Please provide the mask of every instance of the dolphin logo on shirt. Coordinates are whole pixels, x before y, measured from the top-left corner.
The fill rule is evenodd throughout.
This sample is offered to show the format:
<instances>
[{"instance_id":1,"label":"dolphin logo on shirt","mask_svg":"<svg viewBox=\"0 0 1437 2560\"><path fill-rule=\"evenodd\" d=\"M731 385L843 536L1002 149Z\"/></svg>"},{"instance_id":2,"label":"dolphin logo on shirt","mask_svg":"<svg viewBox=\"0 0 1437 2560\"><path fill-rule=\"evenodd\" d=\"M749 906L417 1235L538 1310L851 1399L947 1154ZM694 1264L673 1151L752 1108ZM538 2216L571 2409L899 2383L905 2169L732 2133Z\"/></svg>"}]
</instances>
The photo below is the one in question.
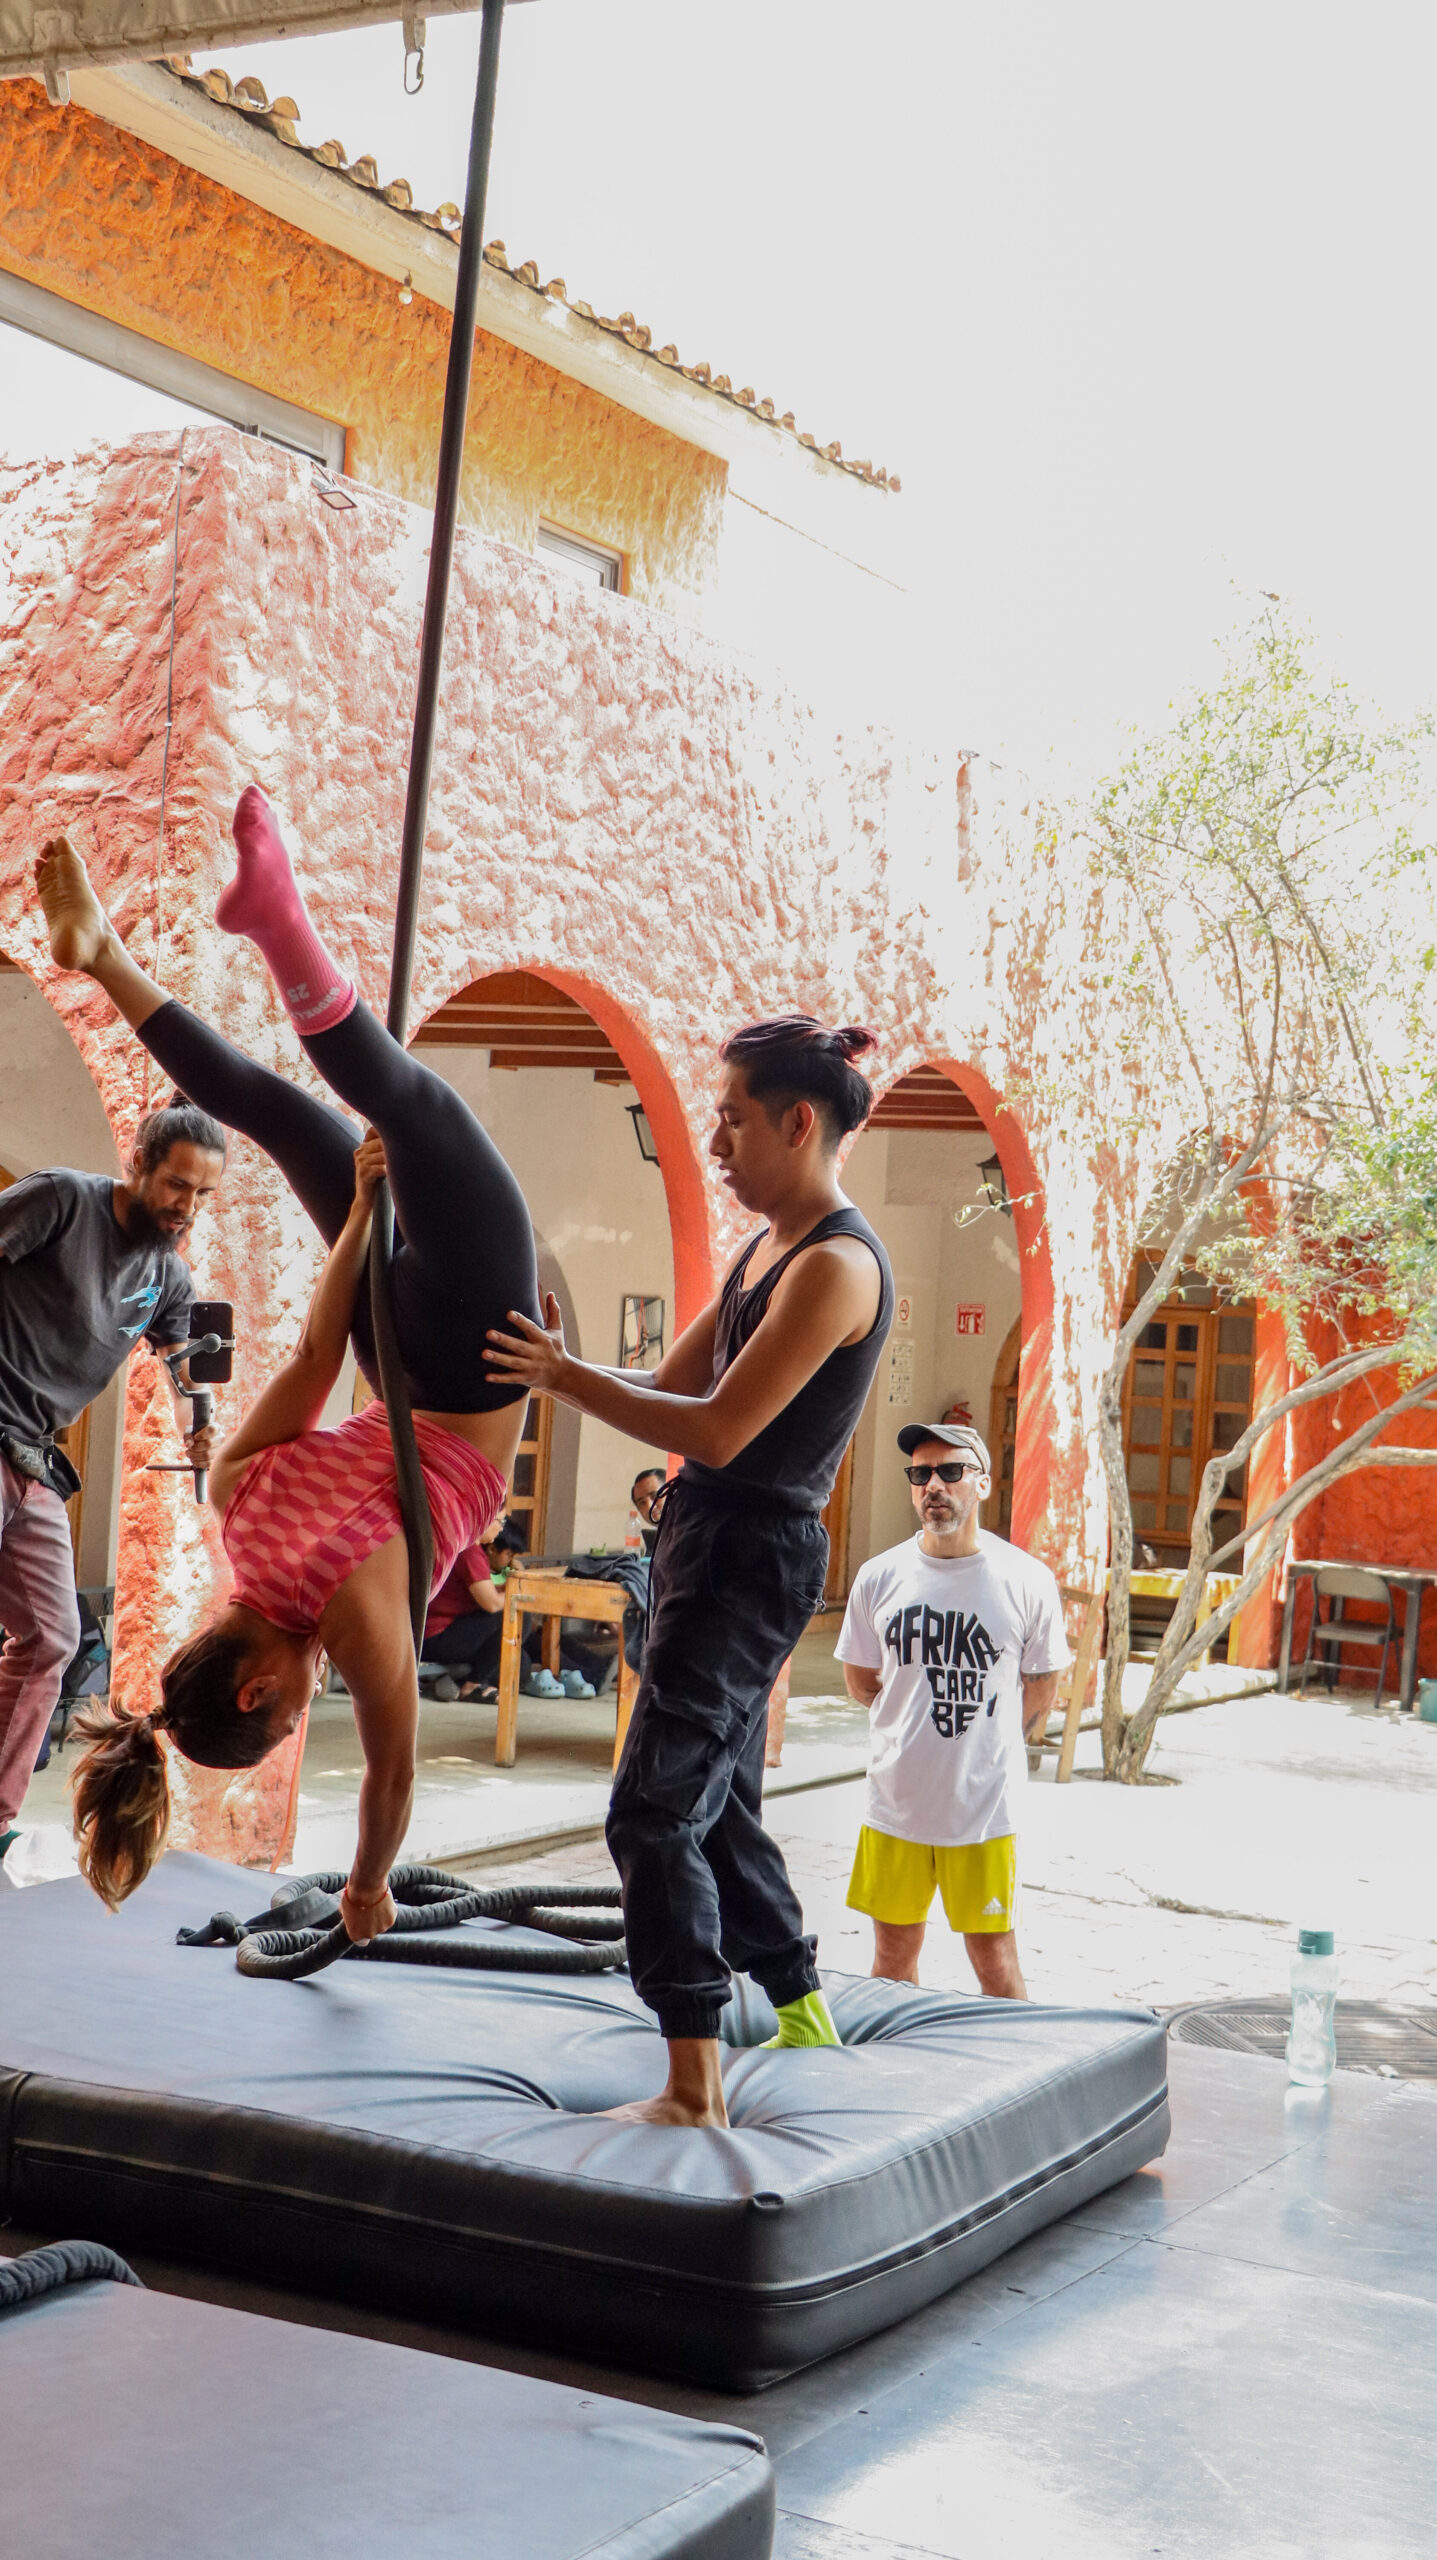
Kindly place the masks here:
<instances>
[{"instance_id":1,"label":"dolphin logo on shirt","mask_svg":"<svg viewBox=\"0 0 1437 2560\"><path fill-rule=\"evenodd\" d=\"M138 1320L133 1325L120 1321L118 1329L127 1340L134 1341L144 1334L159 1302L161 1292L158 1284L154 1283L122 1297L119 1301L120 1310L133 1305L141 1310Z\"/></svg>"}]
</instances>

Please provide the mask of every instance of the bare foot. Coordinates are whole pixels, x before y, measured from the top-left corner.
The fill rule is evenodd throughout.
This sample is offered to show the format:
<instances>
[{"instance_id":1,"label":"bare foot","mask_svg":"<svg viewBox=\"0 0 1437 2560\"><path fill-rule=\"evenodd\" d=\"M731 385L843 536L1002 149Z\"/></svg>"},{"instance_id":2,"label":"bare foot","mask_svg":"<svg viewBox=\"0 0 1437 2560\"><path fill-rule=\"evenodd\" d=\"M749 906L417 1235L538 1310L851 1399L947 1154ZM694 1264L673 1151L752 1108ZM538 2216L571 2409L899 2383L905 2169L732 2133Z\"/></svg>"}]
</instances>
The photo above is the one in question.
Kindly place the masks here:
<instances>
[{"instance_id":1,"label":"bare foot","mask_svg":"<svg viewBox=\"0 0 1437 2560\"><path fill-rule=\"evenodd\" d=\"M59 967L71 971L90 972L113 937L113 929L92 887L84 863L64 835L47 842L35 866L36 885L45 916L53 958Z\"/></svg>"},{"instance_id":2,"label":"bare foot","mask_svg":"<svg viewBox=\"0 0 1437 2560\"><path fill-rule=\"evenodd\" d=\"M729 2125L722 2072L721 2047L716 2037L702 2038L671 2038L667 2040L669 2068L665 2089L650 2100L631 2102L603 2112L619 2121L689 2127L724 2129Z\"/></svg>"},{"instance_id":3,"label":"bare foot","mask_svg":"<svg viewBox=\"0 0 1437 2560\"><path fill-rule=\"evenodd\" d=\"M730 2122L721 2096L716 2109L711 2105L701 2107L666 2092L647 2101L635 2101L601 2112L607 2119L625 2122L704 2128L727 2129Z\"/></svg>"}]
</instances>

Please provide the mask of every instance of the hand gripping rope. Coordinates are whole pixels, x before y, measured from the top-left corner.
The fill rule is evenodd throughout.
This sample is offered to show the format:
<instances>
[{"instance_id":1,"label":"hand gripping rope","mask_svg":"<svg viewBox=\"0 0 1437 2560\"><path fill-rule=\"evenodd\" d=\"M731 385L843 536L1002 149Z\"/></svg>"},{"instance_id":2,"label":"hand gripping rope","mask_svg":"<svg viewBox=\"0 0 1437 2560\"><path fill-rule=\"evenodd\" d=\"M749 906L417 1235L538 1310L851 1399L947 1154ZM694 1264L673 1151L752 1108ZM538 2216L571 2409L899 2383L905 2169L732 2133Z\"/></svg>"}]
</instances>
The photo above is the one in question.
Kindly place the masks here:
<instances>
[{"instance_id":1,"label":"hand gripping rope","mask_svg":"<svg viewBox=\"0 0 1437 2560\"><path fill-rule=\"evenodd\" d=\"M460 1877L418 1864L395 1868L389 1882L399 1913L392 1930L373 1940L354 1944L343 1926L338 1898L347 1879L343 1872L328 1872L285 1883L266 1910L243 1922L228 1912L217 1912L203 1928L177 1932L180 1946L234 1945L238 1970L260 1978L300 1980L343 1958L472 1969L555 1974L597 1974L621 1969L627 1960L617 1886L503 1886L474 1890ZM515 1922L551 1933L563 1943L547 1947L520 1946L498 1936L478 1935L460 1941L433 1935L480 1917Z\"/></svg>"}]
</instances>

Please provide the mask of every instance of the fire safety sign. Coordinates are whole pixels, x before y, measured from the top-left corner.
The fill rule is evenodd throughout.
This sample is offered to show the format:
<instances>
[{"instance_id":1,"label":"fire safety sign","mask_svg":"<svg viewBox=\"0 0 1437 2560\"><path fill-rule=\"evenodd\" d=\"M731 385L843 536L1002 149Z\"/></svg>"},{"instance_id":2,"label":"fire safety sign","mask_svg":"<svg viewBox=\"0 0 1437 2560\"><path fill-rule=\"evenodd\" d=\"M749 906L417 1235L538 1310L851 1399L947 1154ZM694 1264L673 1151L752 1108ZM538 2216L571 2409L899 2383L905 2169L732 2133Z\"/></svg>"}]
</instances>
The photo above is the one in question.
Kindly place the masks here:
<instances>
[{"instance_id":1,"label":"fire safety sign","mask_svg":"<svg viewBox=\"0 0 1437 2560\"><path fill-rule=\"evenodd\" d=\"M956 1334L961 1337L974 1337L984 1335L986 1330L986 1305L982 1303L959 1303L956 1308Z\"/></svg>"}]
</instances>

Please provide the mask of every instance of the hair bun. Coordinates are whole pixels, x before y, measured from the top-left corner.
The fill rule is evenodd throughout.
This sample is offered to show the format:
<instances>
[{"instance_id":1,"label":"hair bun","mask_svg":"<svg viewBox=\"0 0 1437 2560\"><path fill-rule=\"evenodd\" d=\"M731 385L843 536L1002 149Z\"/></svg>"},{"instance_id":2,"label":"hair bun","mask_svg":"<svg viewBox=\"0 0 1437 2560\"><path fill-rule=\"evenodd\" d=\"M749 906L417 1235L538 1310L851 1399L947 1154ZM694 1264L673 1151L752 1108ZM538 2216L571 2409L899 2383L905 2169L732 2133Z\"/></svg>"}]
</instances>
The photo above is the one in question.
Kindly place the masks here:
<instances>
[{"instance_id":1,"label":"hair bun","mask_svg":"<svg viewBox=\"0 0 1437 2560\"><path fill-rule=\"evenodd\" d=\"M874 1032L862 1025L848 1025L835 1029L830 1035L831 1044L840 1055L850 1061L877 1047L877 1038Z\"/></svg>"}]
</instances>

